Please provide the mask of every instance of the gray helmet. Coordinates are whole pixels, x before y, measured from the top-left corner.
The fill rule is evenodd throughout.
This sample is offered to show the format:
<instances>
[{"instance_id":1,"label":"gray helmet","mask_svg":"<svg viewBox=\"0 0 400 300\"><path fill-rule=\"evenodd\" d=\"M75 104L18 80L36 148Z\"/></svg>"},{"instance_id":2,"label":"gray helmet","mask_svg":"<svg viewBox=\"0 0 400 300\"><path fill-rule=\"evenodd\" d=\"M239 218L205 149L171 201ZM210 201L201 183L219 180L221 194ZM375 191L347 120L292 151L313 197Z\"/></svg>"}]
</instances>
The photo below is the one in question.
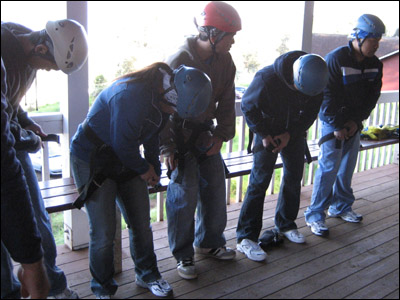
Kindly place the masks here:
<instances>
[{"instance_id":1,"label":"gray helmet","mask_svg":"<svg viewBox=\"0 0 400 300\"><path fill-rule=\"evenodd\" d=\"M54 49L54 59L60 70L67 74L70 74L78 70L83 66L87 59L88 53L88 47L86 31L80 23L70 19L63 19L65 20L51 21L47 22L46 27L46 31L52 41Z\"/></svg>"},{"instance_id":2,"label":"gray helmet","mask_svg":"<svg viewBox=\"0 0 400 300\"><path fill-rule=\"evenodd\" d=\"M370 37L380 38L385 32L385 26L384 24L377 16L369 14L363 14L358 20L355 28L353 29L356 31L361 31L362 33L366 33L369 35L361 38Z\"/></svg>"},{"instance_id":3,"label":"gray helmet","mask_svg":"<svg viewBox=\"0 0 400 300\"><path fill-rule=\"evenodd\" d=\"M210 104L212 95L212 87L210 78L203 72L195 68L182 65L174 70L174 85L178 95L177 104L177 112L181 118L196 118L204 112Z\"/></svg>"},{"instance_id":4,"label":"gray helmet","mask_svg":"<svg viewBox=\"0 0 400 300\"><path fill-rule=\"evenodd\" d=\"M327 84L328 83L329 75L327 65L325 61L321 56L314 54L307 54L298 58L293 65L293 77L294 83L297 89L301 92L309 96L315 96L321 93Z\"/></svg>"}]
</instances>

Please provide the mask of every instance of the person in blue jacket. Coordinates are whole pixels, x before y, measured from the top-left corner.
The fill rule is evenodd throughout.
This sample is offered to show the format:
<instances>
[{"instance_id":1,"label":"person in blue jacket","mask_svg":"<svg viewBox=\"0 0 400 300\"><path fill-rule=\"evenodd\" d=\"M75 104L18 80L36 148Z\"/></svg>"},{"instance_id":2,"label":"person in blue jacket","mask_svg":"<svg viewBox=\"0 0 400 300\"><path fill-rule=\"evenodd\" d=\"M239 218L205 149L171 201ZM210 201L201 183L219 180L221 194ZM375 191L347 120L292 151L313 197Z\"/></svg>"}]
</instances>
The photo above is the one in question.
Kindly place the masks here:
<instances>
[{"instance_id":1,"label":"person in blue jacket","mask_svg":"<svg viewBox=\"0 0 400 300\"><path fill-rule=\"evenodd\" d=\"M318 163L319 167L316 173L311 203L305 212L306 223L314 234L320 236L328 236L329 230L325 224L325 210L328 209L328 215L332 217L339 217L348 222L358 223L362 220L362 216L351 209L355 199L351 186L352 178L356 164L360 145L360 136L359 131L362 127L362 121L368 118L379 98L382 85L382 71L383 65L375 55L382 35L385 31L385 27L382 21L374 15L364 14L359 18L352 34L352 38L348 45L334 50L326 56L329 72L329 82L324 92L324 98L319 115L321 122L321 137L331 136L334 138L328 140L321 145Z\"/></svg>"},{"instance_id":2,"label":"person in blue jacket","mask_svg":"<svg viewBox=\"0 0 400 300\"><path fill-rule=\"evenodd\" d=\"M115 233L115 207L119 206L129 229L130 251L135 265L136 285L149 289L154 295L164 297L173 293L170 285L162 278L158 270L156 257L153 246L153 238L150 220L150 203L147 185L154 186L160 181L161 167L159 159L159 133L170 116L176 112L182 118L194 117L204 112L210 102L212 90L210 80L206 74L195 68L181 66L172 71L168 65L160 62L151 65L139 71L124 75L99 94L89 112L85 121L78 128L71 145L71 162L74 180L81 193L81 205L85 205L90 224L89 265L92 276L91 289L98 298L107 298L115 294L118 286L114 279L113 256L113 244ZM143 145L144 156L141 155L140 145Z\"/></svg>"},{"instance_id":3,"label":"person in blue jacket","mask_svg":"<svg viewBox=\"0 0 400 300\"><path fill-rule=\"evenodd\" d=\"M19 104L33 82L39 69L46 70L60 70L67 74L71 73L80 69L86 61L88 50L86 33L82 25L73 20L47 21L46 28L40 31L34 31L22 25L9 22L1 23L1 56L6 74L6 88L4 95L7 105L6 112L9 117L9 126L15 140L14 148L16 152L16 156L23 169L30 196L35 217L42 241L43 257L50 283L49 295L58 298L79 298L77 293L68 288L66 275L56 264L57 250L52 232L50 220L43 201L35 172L28 154L38 151L41 146L41 138L46 136L41 127L32 120ZM1 298L20 298L20 283L13 273L12 262L5 246L2 242L1 269L2 278L1 283ZM14 239L24 238L15 234Z\"/></svg>"},{"instance_id":4,"label":"person in blue jacket","mask_svg":"<svg viewBox=\"0 0 400 300\"><path fill-rule=\"evenodd\" d=\"M10 120L7 110L7 103L6 96L7 92L6 71L1 58L1 250L1 256L8 257L10 254L14 261L21 263L19 273L20 287L23 291L23 297L42 298L47 297L50 284L48 280L43 261L43 252L40 234L36 222L29 192L22 166L16 157L14 146L15 140L10 131ZM2 271L1 280L6 282L11 280L7 272ZM8 268L12 270L12 265L7 265ZM4 298L11 296L4 294Z\"/></svg>"},{"instance_id":5,"label":"person in blue jacket","mask_svg":"<svg viewBox=\"0 0 400 300\"><path fill-rule=\"evenodd\" d=\"M316 119L322 100L322 92L328 80L328 73L326 63L322 57L300 51L292 51L278 57L273 64L258 71L242 99L241 108L250 130L255 133L253 164L250 176L249 184L239 218L237 229L237 249L250 259L256 261L262 261L266 259L266 254L258 244L259 235L262 228L262 219L265 194L271 179L279 152L283 162L283 178L275 213L275 225L278 231L291 241L297 243L304 243L304 237L297 229L296 220L299 208L301 183L304 165L306 132Z\"/></svg>"}]
</instances>

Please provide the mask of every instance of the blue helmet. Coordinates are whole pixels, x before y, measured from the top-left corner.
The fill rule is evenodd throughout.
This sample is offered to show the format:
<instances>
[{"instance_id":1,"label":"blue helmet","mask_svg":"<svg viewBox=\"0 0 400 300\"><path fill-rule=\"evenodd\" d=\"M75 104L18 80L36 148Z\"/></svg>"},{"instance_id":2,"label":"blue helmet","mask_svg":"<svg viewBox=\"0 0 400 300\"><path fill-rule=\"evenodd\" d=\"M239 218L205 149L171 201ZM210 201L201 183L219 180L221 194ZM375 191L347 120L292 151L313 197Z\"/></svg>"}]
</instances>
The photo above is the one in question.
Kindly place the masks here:
<instances>
[{"instance_id":1,"label":"blue helmet","mask_svg":"<svg viewBox=\"0 0 400 300\"><path fill-rule=\"evenodd\" d=\"M357 21L357 23L354 29L354 31L352 35L354 38L358 38L362 39L367 38L381 38L383 34L384 34L386 29L384 24L377 16L369 14L363 14Z\"/></svg>"},{"instance_id":2,"label":"blue helmet","mask_svg":"<svg viewBox=\"0 0 400 300\"><path fill-rule=\"evenodd\" d=\"M203 72L195 68L182 65L174 70L174 84L178 96L177 103L177 109L178 115L182 118L195 118L202 114L206 110L210 103L212 95L212 87L210 78Z\"/></svg>"},{"instance_id":3,"label":"blue helmet","mask_svg":"<svg viewBox=\"0 0 400 300\"><path fill-rule=\"evenodd\" d=\"M325 60L321 56L314 54L307 54L300 57L294 62L293 67L293 77L294 83L297 89L304 94L311 96L315 96L321 93L327 84L329 76L327 66Z\"/></svg>"}]
</instances>

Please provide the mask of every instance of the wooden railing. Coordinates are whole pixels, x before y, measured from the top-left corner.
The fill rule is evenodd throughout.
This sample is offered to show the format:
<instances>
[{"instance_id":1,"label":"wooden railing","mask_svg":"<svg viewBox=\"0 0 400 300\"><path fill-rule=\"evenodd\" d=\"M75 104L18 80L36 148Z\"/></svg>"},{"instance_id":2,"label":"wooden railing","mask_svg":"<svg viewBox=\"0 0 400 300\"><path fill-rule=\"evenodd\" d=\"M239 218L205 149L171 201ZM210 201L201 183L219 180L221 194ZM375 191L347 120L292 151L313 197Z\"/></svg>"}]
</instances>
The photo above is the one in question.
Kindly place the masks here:
<instances>
[{"instance_id":1,"label":"wooden railing","mask_svg":"<svg viewBox=\"0 0 400 300\"><path fill-rule=\"evenodd\" d=\"M365 121L365 126L371 126L393 124L399 125L399 91L391 91L389 92L383 92L378 102L377 107L373 110L369 119ZM392 145L365 151L360 153L357 165L356 172L358 172L388 164L393 161L394 151L394 145ZM246 124L240 108L240 101L236 101L236 108L237 124L235 138L224 145L223 151L227 153L232 152L245 150L247 146L248 132L248 128ZM248 179L248 175L226 180L227 192L227 204L234 202L241 202L247 189ZM35 121L41 125L46 132L51 133L63 134L62 129L62 125L63 121L61 113L54 113L50 114L32 114L30 115ZM317 162L314 162L309 165L306 164L304 169L303 186L309 185L313 183L314 174L317 167ZM275 193L279 190L282 168L275 170L274 175L271 181L267 194L271 194ZM157 193L157 220L160 221L164 220L164 206L165 192ZM317 119L309 130L308 139L319 139L318 124ZM46 179L50 178L48 167L48 153L45 147L43 158L44 163L43 172L43 178Z\"/></svg>"}]
</instances>

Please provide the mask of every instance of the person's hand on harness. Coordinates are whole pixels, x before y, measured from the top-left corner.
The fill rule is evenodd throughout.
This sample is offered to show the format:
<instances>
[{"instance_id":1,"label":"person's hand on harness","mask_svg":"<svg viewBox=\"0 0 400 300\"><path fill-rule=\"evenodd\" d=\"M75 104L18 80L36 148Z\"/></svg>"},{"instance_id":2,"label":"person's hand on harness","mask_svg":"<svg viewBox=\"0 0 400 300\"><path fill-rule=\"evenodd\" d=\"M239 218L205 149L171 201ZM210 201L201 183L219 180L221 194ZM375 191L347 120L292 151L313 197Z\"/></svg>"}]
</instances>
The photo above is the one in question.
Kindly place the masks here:
<instances>
[{"instance_id":1,"label":"person's hand on harness","mask_svg":"<svg viewBox=\"0 0 400 300\"><path fill-rule=\"evenodd\" d=\"M147 184L153 187L160 181L160 178L156 173L153 166L150 163L149 165L149 170L145 173L139 176L147 183Z\"/></svg>"},{"instance_id":2,"label":"person's hand on harness","mask_svg":"<svg viewBox=\"0 0 400 300\"><path fill-rule=\"evenodd\" d=\"M354 121L350 120L344 124L344 128L338 131L334 131L334 134L336 139L341 141L350 139L356 133L358 129L358 127L356 123Z\"/></svg>"},{"instance_id":3,"label":"person's hand on harness","mask_svg":"<svg viewBox=\"0 0 400 300\"><path fill-rule=\"evenodd\" d=\"M348 130L345 128L342 129L338 131L334 131L334 135L337 140L342 141L348 139Z\"/></svg>"},{"instance_id":4,"label":"person's hand on harness","mask_svg":"<svg viewBox=\"0 0 400 300\"><path fill-rule=\"evenodd\" d=\"M348 139L355 135L356 134L358 130L358 126L357 123L351 120L350 120L344 124L344 126L348 131Z\"/></svg>"},{"instance_id":5,"label":"person's hand on harness","mask_svg":"<svg viewBox=\"0 0 400 300\"><path fill-rule=\"evenodd\" d=\"M29 125L24 128L24 129L29 130L30 130L36 134L37 135L41 137L46 137L47 135L43 130L40 125L36 123L33 123Z\"/></svg>"},{"instance_id":6,"label":"person's hand on harness","mask_svg":"<svg viewBox=\"0 0 400 300\"><path fill-rule=\"evenodd\" d=\"M271 149L271 152L275 153L279 153L282 149L286 147L290 139L290 134L287 132L284 133L273 137L270 135L266 136L268 137L263 138L263 144L264 148L269 149Z\"/></svg>"}]
</instances>

